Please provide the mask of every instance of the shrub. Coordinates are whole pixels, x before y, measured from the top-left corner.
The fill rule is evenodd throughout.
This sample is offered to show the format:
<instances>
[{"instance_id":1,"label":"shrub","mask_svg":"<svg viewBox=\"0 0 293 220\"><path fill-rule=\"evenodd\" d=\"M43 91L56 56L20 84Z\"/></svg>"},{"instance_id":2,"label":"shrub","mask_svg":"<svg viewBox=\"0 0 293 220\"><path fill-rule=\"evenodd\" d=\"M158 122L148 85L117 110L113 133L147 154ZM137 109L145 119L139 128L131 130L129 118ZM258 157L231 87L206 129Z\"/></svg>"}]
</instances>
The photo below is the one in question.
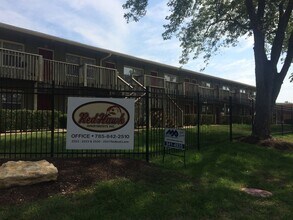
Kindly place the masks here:
<instances>
[{"instance_id":1,"label":"shrub","mask_svg":"<svg viewBox=\"0 0 293 220\"><path fill-rule=\"evenodd\" d=\"M11 130L21 130L23 131L30 130L51 129L52 119L52 111L50 110L32 110L20 109L16 110L6 109L0 109L0 132L3 132ZM56 129L59 125L59 117L61 113L55 110L54 115L54 126Z\"/></svg>"}]
</instances>

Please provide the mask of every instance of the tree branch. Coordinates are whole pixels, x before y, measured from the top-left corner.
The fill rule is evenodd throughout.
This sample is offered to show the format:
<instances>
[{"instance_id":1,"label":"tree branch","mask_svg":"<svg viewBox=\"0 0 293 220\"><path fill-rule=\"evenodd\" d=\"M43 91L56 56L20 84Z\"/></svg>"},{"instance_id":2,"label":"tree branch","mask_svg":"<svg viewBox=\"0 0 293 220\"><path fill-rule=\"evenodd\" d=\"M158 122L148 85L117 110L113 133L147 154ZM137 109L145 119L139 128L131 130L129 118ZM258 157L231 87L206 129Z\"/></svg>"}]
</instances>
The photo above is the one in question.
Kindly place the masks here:
<instances>
[{"instance_id":1,"label":"tree branch","mask_svg":"<svg viewBox=\"0 0 293 220\"><path fill-rule=\"evenodd\" d=\"M265 10L266 0L259 0L258 3L257 18L257 20L261 22L261 23L258 24L262 27L263 19Z\"/></svg>"},{"instance_id":2,"label":"tree branch","mask_svg":"<svg viewBox=\"0 0 293 220\"><path fill-rule=\"evenodd\" d=\"M282 51L282 46L285 38L285 34L292 11L293 7L293 0L289 0L285 13L279 15L279 20L278 27L276 31L276 34L272 45L271 54L271 60L275 66L276 65L277 65L280 55ZM283 6L280 5L280 10Z\"/></svg>"},{"instance_id":3,"label":"tree branch","mask_svg":"<svg viewBox=\"0 0 293 220\"><path fill-rule=\"evenodd\" d=\"M273 100L274 102L277 98L281 87L289 69L293 58L293 32L292 30L290 37L288 45L287 55L284 62L283 66L280 72L276 75L275 76L273 92Z\"/></svg>"},{"instance_id":4,"label":"tree branch","mask_svg":"<svg viewBox=\"0 0 293 220\"><path fill-rule=\"evenodd\" d=\"M287 55L284 62L283 66L279 74L280 77L283 81L289 69L292 62L293 56L293 31L292 31L290 36L288 46Z\"/></svg>"},{"instance_id":5,"label":"tree branch","mask_svg":"<svg viewBox=\"0 0 293 220\"><path fill-rule=\"evenodd\" d=\"M257 29L257 19L256 14L254 8L253 1L251 0L245 0L245 3L249 17L251 25L250 25L252 29Z\"/></svg>"}]
</instances>

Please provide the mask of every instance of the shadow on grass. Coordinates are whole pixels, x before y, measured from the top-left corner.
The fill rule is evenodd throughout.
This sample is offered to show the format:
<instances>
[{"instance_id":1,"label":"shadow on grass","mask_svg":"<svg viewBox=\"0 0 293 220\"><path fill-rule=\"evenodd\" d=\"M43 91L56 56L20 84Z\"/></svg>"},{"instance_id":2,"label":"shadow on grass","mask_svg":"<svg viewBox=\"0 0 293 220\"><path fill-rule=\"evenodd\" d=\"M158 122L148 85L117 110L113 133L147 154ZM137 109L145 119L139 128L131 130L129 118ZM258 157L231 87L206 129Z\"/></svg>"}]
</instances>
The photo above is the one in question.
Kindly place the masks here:
<instances>
[{"instance_id":1,"label":"shadow on grass","mask_svg":"<svg viewBox=\"0 0 293 220\"><path fill-rule=\"evenodd\" d=\"M98 182L94 186L72 195L62 196L57 196L44 200L13 207L1 207L1 219L14 219L18 218L27 219L127 219L174 219L178 218L185 219L267 219L292 219L293 215L292 210L293 199L292 184L293 177L292 170L293 158L292 154L241 143L225 143L203 149L199 152L193 151L187 151L187 169L183 168L182 158L167 156L164 165L160 158L154 159L154 164L135 171L136 175L129 173L122 177L110 181ZM269 198L257 198L247 195L239 189L243 187L254 187L261 188L271 191L274 195Z\"/></svg>"}]
</instances>

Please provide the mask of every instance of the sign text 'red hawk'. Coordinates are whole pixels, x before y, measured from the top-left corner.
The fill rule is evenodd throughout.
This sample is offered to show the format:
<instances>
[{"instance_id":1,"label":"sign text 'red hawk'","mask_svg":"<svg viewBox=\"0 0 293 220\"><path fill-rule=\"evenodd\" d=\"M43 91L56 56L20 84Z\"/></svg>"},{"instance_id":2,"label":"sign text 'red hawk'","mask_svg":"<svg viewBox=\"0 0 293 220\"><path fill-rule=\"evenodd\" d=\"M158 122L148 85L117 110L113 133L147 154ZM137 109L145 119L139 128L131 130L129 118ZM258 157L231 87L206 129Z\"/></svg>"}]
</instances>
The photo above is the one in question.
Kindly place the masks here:
<instances>
[{"instance_id":1,"label":"sign text 'red hawk'","mask_svg":"<svg viewBox=\"0 0 293 220\"><path fill-rule=\"evenodd\" d=\"M123 127L128 123L129 119L129 112L122 106L116 103L103 101L93 102L87 103L77 107L72 114L72 118L75 124L81 128L85 129L89 131L98 132L107 132L114 131Z\"/></svg>"}]
</instances>

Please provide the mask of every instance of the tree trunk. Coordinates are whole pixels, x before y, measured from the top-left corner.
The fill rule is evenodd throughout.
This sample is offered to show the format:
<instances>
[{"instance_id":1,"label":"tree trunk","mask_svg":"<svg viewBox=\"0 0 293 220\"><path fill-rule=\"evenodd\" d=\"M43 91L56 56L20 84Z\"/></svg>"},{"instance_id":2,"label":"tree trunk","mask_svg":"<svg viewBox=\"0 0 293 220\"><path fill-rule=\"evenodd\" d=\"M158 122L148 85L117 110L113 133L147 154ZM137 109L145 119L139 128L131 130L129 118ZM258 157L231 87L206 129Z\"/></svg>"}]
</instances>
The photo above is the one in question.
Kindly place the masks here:
<instances>
[{"instance_id":1,"label":"tree trunk","mask_svg":"<svg viewBox=\"0 0 293 220\"><path fill-rule=\"evenodd\" d=\"M256 77L256 86L257 90L255 106L255 114L253 127L252 136L253 136L261 140L271 138L271 133L270 126L272 117L272 113L275 102L275 98L273 94L274 90L274 77L277 73L276 69L270 61L265 61L267 62L263 62L264 67L260 68L261 72L255 72L260 77Z\"/></svg>"}]
</instances>

